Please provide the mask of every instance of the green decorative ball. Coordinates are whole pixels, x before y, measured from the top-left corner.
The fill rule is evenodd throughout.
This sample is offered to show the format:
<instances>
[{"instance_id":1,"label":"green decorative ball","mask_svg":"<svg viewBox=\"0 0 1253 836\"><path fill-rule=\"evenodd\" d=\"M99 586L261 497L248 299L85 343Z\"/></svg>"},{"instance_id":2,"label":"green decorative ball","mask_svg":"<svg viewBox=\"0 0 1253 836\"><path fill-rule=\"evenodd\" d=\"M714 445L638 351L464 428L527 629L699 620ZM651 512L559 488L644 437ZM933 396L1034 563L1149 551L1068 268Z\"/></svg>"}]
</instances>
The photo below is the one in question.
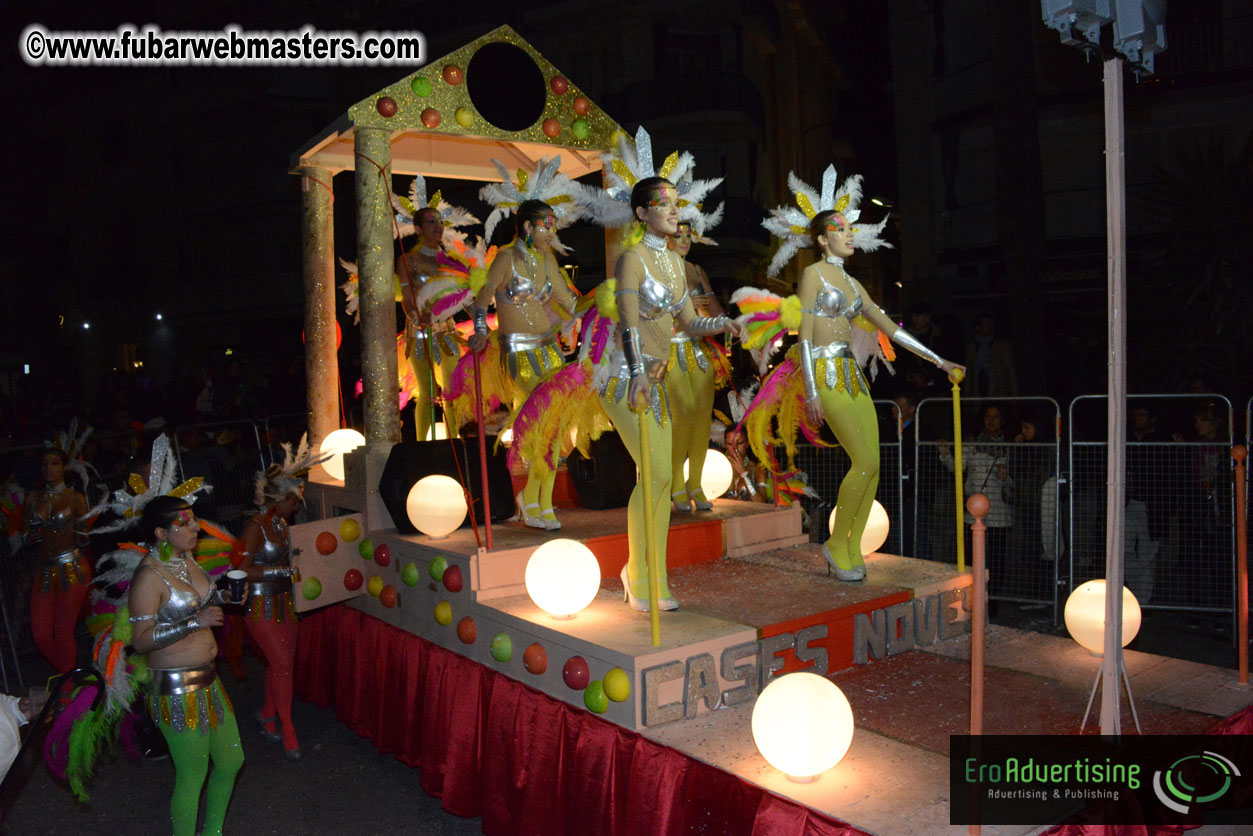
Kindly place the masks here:
<instances>
[{"instance_id":1,"label":"green decorative ball","mask_svg":"<svg viewBox=\"0 0 1253 836\"><path fill-rule=\"evenodd\" d=\"M365 560L372 560L374 556L374 545L372 539L366 538L359 543L358 548L359 555Z\"/></svg>"},{"instance_id":2,"label":"green decorative ball","mask_svg":"<svg viewBox=\"0 0 1253 836\"><path fill-rule=\"evenodd\" d=\"M601 714L605 713L608 708L608 698L605 693L603 685L600 680L594 680L584 689L584 702L586 707L594 713Z\"/></svg>"},{"instance_id":3,"label":"green decorative ball","mask_svg":"<svg viewBox=\"0 0 1253 836\"><path fill-rule=\"evenodd\" d=\"M415 77L411 82L411 88L414 94L420 97L424 98L430 95L432 91L432 85L428 79L421 77Z\"/></svg>"},{"instance_id":4,"label":"green decorative ball","mask_svg":"<svg viewBox=\"0 0 1253 836\"><path fill-rule=\"evenodd\" d=\"M321 581L316 577L309 577L303 581L301 588L301 592L305 600L311 601L319 597L322 593L323 589Z\"/></svg>"},{"instance_id":5,"label":"green decorative ball","mask_svg":"<svg viewBox=\"0 0 1253 836\"><path fill-rule=\"evenodd\" d=\"M506 663L510 661L512 657L512 644L511 640L507 634L502 632L496 635L492 640L490 646L490 652L493 658L499 662Z\"/></svg>"},{"instance_id":6,"label":"green decorative ball","mask_svg":"<svg viewBox=\"0 0 1253 836\"><path fill-rule=\"evenodd\" d=\"M411 587L416 586L420 578L420 571L414 562L410 561L403 568L401 572L401 577L404 583Z\"/></svg>"},{"instance_id":7,"label":"green decorative ball","mask_svg":"<svg viewBox=\"0 0 1253 836\"><path fill-rule=\"evenodd\" d=\"M576 119L570 126L571 133L580 140L585 139L590 135L590 126L586 119Z\"/></svg>"},{"instance_id":8,"label":"green decorative ball","mask_svg":"<svg viewBox=\"0 0 1253 836\"><path fill-rule=\"evenodd\" d=\"M428 569L430 577L437 582L442 581L444 574L448 567L448 560L442 555L431 560Z\"/></svg>"}]
</instances>

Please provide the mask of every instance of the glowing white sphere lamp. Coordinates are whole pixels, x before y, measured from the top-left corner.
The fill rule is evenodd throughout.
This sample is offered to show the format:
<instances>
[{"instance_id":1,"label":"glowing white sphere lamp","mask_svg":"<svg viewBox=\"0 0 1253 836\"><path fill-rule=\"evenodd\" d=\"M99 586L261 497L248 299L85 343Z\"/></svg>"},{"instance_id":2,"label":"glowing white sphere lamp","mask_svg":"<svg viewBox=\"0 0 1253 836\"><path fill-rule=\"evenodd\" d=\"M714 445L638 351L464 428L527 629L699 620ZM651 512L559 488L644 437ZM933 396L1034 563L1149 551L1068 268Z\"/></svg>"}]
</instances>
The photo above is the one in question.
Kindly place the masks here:
<instances>
[{"instance_id":1,"label":"glowing white sphere lamp","mask_svg":"<svg viewBox=\"0 0 1253 836\"><path fill-rule=\"evenodd\" d=\"M1064 621L1069 632L1075 641L1094 655L1101 656L1104 650L1105 607L1106 583L1105 579L1096 579L1080 585L1068 597L1064 610ZM1142 615L1138 601L1130 590L1123 586L1121 646L1125 647L1135 638L1141 625Z\"/></svg>"},{"instance_id":2,"label":"glowing white sphere lamp","mask_svg":"<svg viewBox=\"0 0 1253 836\"><path fill-rule=\"evenodd\" d=\"M878 552L886 542L890 531L890 521L884 506L876 499L873 503L869 518L861 539L861 554L866 555ZM828 521L828 527L829 533L833 533L837 510L833 508Z\"/></svg>"},{"instance_id":3,"label":"glowing white sphere lamp","mask_svg":"<svg viewBox=\"0 0 1253 836\"><path fill-rule=\"evenodd\" d=\"M447 439L447 431L446 424L442 421L437 421L428 429L424 440L442 440ZM432 431L434 434L432 437Z\"/></svg>"},{"instance_id":4,"label":"glowing white sphere lamp","mask_svg":"<svg viewBox=\"0 0 1253 836\"><path fill-rule=\"evenodd\" d=\"M851 743L854 727L853 716L848 700L839 688L827 678L808 672L796 672L777 677L759 695L752 711L751 728L754 741L764 759L794 782L813 782L820 774L833 767L844 757Z\"/></svg>"},{"instance_id":5,"label":"glowing white sphere lamp","mask_svg":"<svg viewBox=\"0 0 1253 836\"><path fill-rule=\"evenodd\" d=\"M500 445L506 447L510 447L513 440L513 431L512 427L507 427L499 435L498 440Z\"/></svg>"},{"instance_id":6,"label":"glowing white sphere lamp","mask_svg":"<svg viewBox=\"0 0 1253 836\"><path fill-rule=\"evenodd\" d=\"M344 454L365 444L365 437L359 432L353 429L346 428L335 430L327 435L323 440L320 446L320 451L323 455L330 453L332 457L321 464L329 475L338 480L343 480L345 476L343 458Z\"/></svg>"},{"instance_id":7,"label":"glowing white sphere lamp","mask_svg":"<svg viewBox=\"0 0 1253 836\"><path fill-rule=\"evenodd\" d=\"M595 598L601 582L601 571L595 556L584 544L570 539L559 538L547 541L532 553L526 566L524 579L528 595L537 606L555 618L568 619L587 607Z\"/></svg>"},{"instance_id":8,"label":"glowing white sphere lamp","mask_svg":"<svg viewBox=\"0 0 1253 836\"><path fill-rule=\"evenodd\" d=\"M406 499L406 513L411 523L421 532L435 539L445 538L462 525L466 517L467 507L463 489L457 481L445 475L429 475L421 479L411 487Z\"/></svg>"},{"instance_id":9,"label":"glowing white sphere lamp","mask_svg":"<svg viewBox=\"0 0 1253 836\"><path fill-rule=\"evenodd\" d=\"M723 453L711 448L707 453L702 469L700 483L701 489L707 499L711 500L721 497L730 489L734 476L733 470L729 461ZM690 469L690 461L685 461L683 473L686 481L689 477Z\"/></svg>"}]
</instances>

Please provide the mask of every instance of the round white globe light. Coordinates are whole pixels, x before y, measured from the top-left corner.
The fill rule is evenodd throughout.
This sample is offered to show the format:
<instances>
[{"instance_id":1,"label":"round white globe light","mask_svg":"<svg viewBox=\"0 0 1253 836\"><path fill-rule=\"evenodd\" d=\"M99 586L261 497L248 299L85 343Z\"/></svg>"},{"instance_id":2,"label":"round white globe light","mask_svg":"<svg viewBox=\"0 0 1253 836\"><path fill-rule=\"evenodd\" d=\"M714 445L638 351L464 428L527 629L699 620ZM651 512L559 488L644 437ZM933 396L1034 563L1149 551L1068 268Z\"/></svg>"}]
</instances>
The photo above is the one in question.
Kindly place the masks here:
<instances>
[{"instance_id":1,"label":"round white globe light","mask_svg":"<svg viewBox=\"0 0 1253 836\"><path fill-rule=\"evenodd\" d=\"M1064 610L1064 621L1069 632L1075 641L1094 655L1103 655L1104 645L1106 580L1096 579L1080 585L1068 597ZM1142 613L1138 601L1130 590L1123 586L1123 617L1121 643L1123 648L1134 639L1141 625Z\"/></svg>"},{"instance_id":2,"label":"round white globe light","mask_svg":"<svg viewBox=\"0 0 1253 836\"><path fill-rule=\"evenodd\" d=\"M851 743L854 726L852 711L847 699L840 689L827 678L808 672L796 672L777 677L759 695L752 711L751 726L754 742L765 760L793 781L808 782L837 764L845 755Z\"/></svg>"},{"instance_id":3,"label":"round white globe light","mask_svg":"<svg viewBox=\"0 0 1253 836\"><path fill-rule=\"evenodd\" d=\"M512 427L507 427L499 434L498 441L501 446L510 447L513 440L513 431Z\"/></svg>"},{"instance_id":4,"label":"round white globe light","mask_svg":"<svg viewBox=\"0 0 1253 836\"><path fill-rule=\"evenodd\" d=\"M329 475L338 480L343 480L345 475L343 459L344 454L365 444L365 437L359 432L353 429L346 428L334 430L323 439L319 450L324 455L330 453L332 457L321 464Z\"/></svg>"},{"instance_id":5,"label":"round white globe light","mask_svg":"<svg viewBox=\"0 0 1253 836\"><path fill-rule=\"evenodd\" d=\"M861 554L866 555L878 552L883 546L887 539L890 531L890 521L884 506L876 499L873 503L869 518L861 539ZM828 521L828 527L829 533L833 533L837 510L833 508Z\"/></svg>"},{"instance_id":6,"label":"round white globe light","mask_svg":"<svg viewBox=\"0 0 1253 836\"><path fill-rule=\"evenodd\" d=\"M529 558L525 571L525 585L529 596L537 606L555 618L569 618L585 608L595 599L601 580L601 571L595 555L584 544L570 539L559 538L548 541L535 550Z\"/></svg>"},{"instance_id":7,"label":"round white globe light","mask_svg":"<svg viewBox=\"0 0 1253 836\"><path fill-rule=\"evenodd\" d=\"M411 523L420 531L433 538L444 538L462 525L468 512L463 489L457 481L445 475L430 475L421 479L411 487L406 499L406 513Z\"/></svg>"},{"instance_id":8,"label":"round white globe light","mask_svg":"<svg viewBox=\"0 0 1253 836\"><path fill-rule=\"evenodd\" d=\"M707 453L702 469L700 483L702 491L707 499L711 500L721 497L730 489L734 476L733 470L729 461L722 452L711 448ZM684 461L683 472L685 481L689 479L690 467L690 461Z\"/></svg>"},{"instance_id":9,"label":"round white globe light","mask_svg":"<svg viewBox=\"0 0 1253 836\"><path fill-rule=\"evenodd\" d=\"M442 440L447 439L447 433L446 424L442 421L436 421L427 431L425 436L422 440ZM434 434L432 437L432 430Z\"/></svg>"}]
</instances>

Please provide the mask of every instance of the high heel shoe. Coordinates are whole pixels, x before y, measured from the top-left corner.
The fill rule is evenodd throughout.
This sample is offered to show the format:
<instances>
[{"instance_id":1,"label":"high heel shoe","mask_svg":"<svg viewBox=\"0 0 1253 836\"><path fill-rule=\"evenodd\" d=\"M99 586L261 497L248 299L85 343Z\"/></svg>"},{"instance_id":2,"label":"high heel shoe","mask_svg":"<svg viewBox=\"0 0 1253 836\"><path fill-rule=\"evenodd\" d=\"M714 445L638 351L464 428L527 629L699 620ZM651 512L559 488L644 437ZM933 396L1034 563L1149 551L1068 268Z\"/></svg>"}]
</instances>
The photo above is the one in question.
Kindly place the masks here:
<instances>
[{"instance_id":1,"label":"high heel shoe","mask_svg":"<svg viewBox=\"0 0 1253 836\"><path fill-rule=\"evenodd\" d=\"M550 508L543 510L540 515L540 519L544 522L547 530L559 530L563 527L561 523L556 517L554 509Z\"/></svg>"},{"instance_id":2,"label":"high heel shoe","mask_svg":"<svg viewBox=\"0 0 1253 836\"><path fill-rule=\"evenodd\" d=\"M696 511L708 511L713 509L712 502L705 498L702 489L698 488L687 492Z\"/></svg>"},{"instance_id":3,"label":"high heel shoe","mask_svg":"<svg viewBox=\"0 0 1253 836\"><path fill-rule=\"evenodd\" d=\"M826 544L824 543L821 548L821 553L828 565L829 574L833 569L836 578L841 581L852 582L864 580L866 576L866 570L864 564L859 565L849 569L843 569L837 565Z\"/></svg>"},{"instance_id":4,"label":"high heel shoe","mask_svg":"<svg viewBox=\"0 0 1253 836\"><path fill-rule=\"evenodd\" d=\"M271 743L281 742L282 738L281 734L277 731L272 732L267 730L267 725L273 723L277 726L278 720L277 716L267 717L262 717L258 712L256 719L258 731L264 740Z\"/></svg>"},{"instance_id":5,"label":"high heel shoe","mask_svg":"<svg viewBox=\"0 0 1253 836\"><path fill-rule=\"evenodd\" d=\"M650 612L649 600L637 598L632 592L627 576L627 570L624 565L620 576L624 590L624 600L634 609L641 612ZM666 597L658 601L660 611L673 611L679 609L679 602L673 597Z\"/></svg>"},{"instance_id":6,"label":"high heel shoe","mask_svg":"<svg viewBox=\"0 0 1253 836\"><path fill-rule=\"evenodd\" d=\"M520 491L516 496L516 500L519 517L525 526L543 530L548 530L549 526L541 517L530 513L530 509L539 509L538 503L525 504L523 500L523 495Z\"/></svg>"},{"instance_id":7,"label":"high heel shoe","mask_svg":"<svg viewBox=\"0 0 1253 836\"><path fill-rule=\"evenodd\" d=\"M690 513L692 509L687 490L680 490L672 493L672 503L674 511L684 513ZM682 496L682 501L679 500Z\"/></svg>"}]
</instances>

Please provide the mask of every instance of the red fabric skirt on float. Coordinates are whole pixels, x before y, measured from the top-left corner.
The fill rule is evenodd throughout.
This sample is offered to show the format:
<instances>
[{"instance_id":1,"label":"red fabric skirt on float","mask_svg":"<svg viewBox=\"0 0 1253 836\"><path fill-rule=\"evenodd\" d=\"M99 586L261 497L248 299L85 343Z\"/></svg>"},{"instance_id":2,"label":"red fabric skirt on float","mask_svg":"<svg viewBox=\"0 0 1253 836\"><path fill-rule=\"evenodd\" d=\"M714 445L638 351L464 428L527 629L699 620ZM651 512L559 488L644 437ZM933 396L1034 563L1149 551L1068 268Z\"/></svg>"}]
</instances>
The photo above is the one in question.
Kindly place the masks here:
<instances>
[{"instance_id":1,"label":"red fabric skirt on float","mask_svg":"<svg viewBox=\"0 0 1253 836\"><path fill-rule=\"evenodd\" d=\"M341 722L402 762L417 769L422 789L441 799L444 810L462 817L481 816L485 834L598 834L602 836L653 836L694 832L754 836L852 836L863 832L558 700L353 608L337 605L302 619L296 670L296 696L322 706L332 706Z\"/></svg>"}]
</instances>

